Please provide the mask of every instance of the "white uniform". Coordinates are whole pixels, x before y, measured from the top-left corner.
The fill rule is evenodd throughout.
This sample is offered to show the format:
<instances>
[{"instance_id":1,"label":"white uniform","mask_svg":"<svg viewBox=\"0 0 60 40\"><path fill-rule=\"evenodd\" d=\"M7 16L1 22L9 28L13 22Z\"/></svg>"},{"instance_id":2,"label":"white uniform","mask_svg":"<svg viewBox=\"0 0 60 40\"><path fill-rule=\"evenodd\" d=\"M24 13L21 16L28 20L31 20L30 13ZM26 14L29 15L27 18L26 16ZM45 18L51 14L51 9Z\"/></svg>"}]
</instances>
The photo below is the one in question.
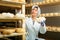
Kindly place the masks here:
<instances>
[{"instance_id":1,"label":"white uniform","mask_svg":"<svg viewBox=\"0 0 60 40\"><path fill-rule=\"evenodd\" d=\"M28 34L26 36L26 40L35 40L38 36L38 32L41 32L39 33L44 34L46 31L46 27L44 22L44 26L43 27L40 23L39 24L36 20L33 25L33 21L31 17L27 19L26 20L26 31ZM40 40L40 39L39 38L39 40Z\"/></svg>"}]
</instances>

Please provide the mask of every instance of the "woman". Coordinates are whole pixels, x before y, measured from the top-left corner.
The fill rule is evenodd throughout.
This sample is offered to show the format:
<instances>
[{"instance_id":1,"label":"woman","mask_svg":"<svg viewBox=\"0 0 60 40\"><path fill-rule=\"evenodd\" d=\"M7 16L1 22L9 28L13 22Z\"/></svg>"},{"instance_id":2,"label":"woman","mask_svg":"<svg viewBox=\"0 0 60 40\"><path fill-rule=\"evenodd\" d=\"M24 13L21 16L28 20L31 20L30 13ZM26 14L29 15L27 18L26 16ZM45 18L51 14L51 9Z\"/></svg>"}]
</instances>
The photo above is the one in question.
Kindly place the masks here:
<instances>
[{"instance_id":1,"label":"woman","mask_svg":"<svg viewBox=\"0 0 60 40\"><path fill-rule=\"evenodd\" d=\"M44 22L45 20L43 17L42 20L38 21L37 20L38 15L39 17L40 12L40 8L36 5L35 4L32 8L31 15L31 17L26 19L26 31L28 34L26 36L26 40L40 40L38 37L38 32L42 33L43 35L46 31L46 27Z\"/></svg>"}]
</instances>

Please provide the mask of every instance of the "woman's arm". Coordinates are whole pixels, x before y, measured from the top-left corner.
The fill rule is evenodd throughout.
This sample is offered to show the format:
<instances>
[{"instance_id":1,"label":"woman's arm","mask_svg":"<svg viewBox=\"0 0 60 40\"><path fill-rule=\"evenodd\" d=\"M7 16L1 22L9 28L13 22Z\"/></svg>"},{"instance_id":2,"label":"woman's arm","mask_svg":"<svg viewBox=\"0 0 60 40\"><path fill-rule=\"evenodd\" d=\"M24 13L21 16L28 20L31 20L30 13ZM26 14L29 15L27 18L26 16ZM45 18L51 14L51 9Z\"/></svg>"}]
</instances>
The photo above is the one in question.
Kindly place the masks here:
<instances>
[{"instance_id":1,"label":"woman's arm","mask_svg":"<svg viewBox=\"0 0 60 40\"><path fill-rule=\"evenodd\" d=\"M39 22L40 26L40 29L39 30L41 34L45 34L46 32L46 23L45 25L46 18L44 17L40 17L40 24Z\"/></svg>"},{"instance_id":2,"label":"woman's arm","mask_svg":"<svg viewBox=\"0 0 60 40\"><path fill-rule=\"evenodd\" d=\"M45 23L40 23L41 25L40 24L40 29L39 30L41 34L45 34L46 32L46 27Z\"/></svg>"}]
</instances>

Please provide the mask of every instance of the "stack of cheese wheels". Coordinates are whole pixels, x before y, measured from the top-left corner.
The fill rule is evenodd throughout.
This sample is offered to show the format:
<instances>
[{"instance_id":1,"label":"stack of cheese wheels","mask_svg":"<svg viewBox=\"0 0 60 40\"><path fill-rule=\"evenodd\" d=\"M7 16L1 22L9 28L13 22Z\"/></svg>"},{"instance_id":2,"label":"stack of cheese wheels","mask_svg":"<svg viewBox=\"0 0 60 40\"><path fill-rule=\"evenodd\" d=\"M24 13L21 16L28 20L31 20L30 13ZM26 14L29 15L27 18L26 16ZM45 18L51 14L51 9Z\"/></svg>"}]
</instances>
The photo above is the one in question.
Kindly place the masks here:
<instances>
[{"instance_id":1,"label":"stack of cheese wheels","mask_svg":"<svg viewBox=\"0 0 60 40\"><path fill-rule=\"evenodd\" d=\"M14 16L14 14L8 13L3 13L0 15L4 17L2 18L13 18Z\"/></svg>"},{"instance_id":2,"label":"stack of cheese wheels","mask_svg":"<svg viewBox=\"0 0 60 40\"><path fill-rule=\"evenodd\" d=\"M0 32L2 33L0 34L7 35L11 34L15 32L15 29L4 29Z\"/></svg>"},{"instance_id":3,"label":"stack of cheese wheels","mask_svg":"<svg viewBox=\"0 0 60 40\"><path fill-rule=\"evenodd\" d=\"M17 33L23 33L25 30L22 28L16 28L15 31Z\"/></svg>"}]
</instances>

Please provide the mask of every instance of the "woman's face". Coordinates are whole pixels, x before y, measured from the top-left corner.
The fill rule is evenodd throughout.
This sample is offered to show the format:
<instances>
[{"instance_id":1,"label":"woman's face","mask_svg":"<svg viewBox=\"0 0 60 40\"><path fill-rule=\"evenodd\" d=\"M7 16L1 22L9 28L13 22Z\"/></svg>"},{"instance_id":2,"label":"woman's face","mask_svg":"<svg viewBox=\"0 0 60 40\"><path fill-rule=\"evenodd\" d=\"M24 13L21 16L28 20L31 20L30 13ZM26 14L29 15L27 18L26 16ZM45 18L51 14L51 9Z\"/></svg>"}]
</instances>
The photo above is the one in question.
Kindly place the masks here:
<instances>
[{"instance_id":1,"label":"woman's face","mask_svg":"<svg viewBox=\"0 0 60 40\"><path fill-rule=\"evenodd\" d=\"M38 12L38 10L39 9L36 8L32 9L31 13L32 17L36 17Z\"/></svg>"}]
</instances>

